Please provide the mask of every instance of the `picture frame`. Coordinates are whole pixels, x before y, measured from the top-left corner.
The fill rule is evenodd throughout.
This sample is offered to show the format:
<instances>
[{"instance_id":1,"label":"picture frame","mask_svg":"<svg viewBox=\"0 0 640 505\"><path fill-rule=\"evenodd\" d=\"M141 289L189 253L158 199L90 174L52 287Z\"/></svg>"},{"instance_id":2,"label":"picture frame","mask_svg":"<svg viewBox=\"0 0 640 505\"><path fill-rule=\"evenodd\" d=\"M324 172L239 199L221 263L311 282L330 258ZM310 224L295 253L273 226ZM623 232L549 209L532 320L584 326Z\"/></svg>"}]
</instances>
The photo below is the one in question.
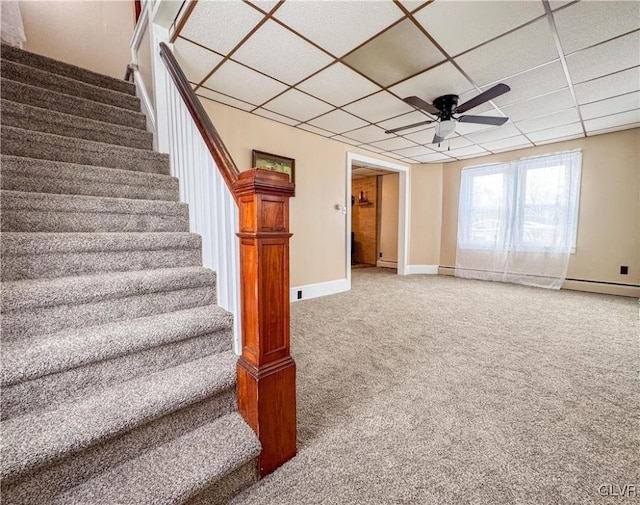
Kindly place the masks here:
<instances>
[{"instance_id":1,"label":"picture frame","mask_svg":"<svg viewBox=\"0 0 640 505\"><path fill-rule=\"evenodd\" d=\"M289 174L289 181L295 184L295 159L294 159L257 150L252 150L252 167L275 171Z\"/></svg>"}]
</instances>

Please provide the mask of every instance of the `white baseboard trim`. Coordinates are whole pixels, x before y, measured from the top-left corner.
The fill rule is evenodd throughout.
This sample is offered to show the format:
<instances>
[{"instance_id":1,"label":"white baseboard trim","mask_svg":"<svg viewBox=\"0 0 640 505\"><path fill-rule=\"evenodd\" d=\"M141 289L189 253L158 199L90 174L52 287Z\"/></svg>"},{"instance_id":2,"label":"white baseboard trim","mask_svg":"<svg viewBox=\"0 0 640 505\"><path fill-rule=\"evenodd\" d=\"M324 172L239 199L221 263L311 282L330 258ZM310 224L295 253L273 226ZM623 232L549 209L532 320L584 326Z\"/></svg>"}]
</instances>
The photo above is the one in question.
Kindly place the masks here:
<instances>
[{"instance_id":1,"label":"white baseboard trim","mask_svg":"<svg viewBox=\"0 0 640 505\"><path fill-rule=\"evenodd\" d=\"M419 274L436 275L438 274L439 265L407 265L406 274L409 275Z\"/></svg>"},{"instance_id":2,"label":"white baseboard trim","mask_svg":"<svg viewBox=\"0 0 640 505\"><path fill-rule=\"evenodd\" d=\"M290 288L290 302L294 302L318 297L330 295L350 290L350 283L346 278L337 280L313 284L299 286ZM302 291L302 297L298 299L298 291Z\"/></svg>"},{"instance_id":3,"label":"white baseboard trim","mask_svg":"<svg viewBox=\"0 0 640 505\"><path fill-rule=\"evenodd\" d=\"M392 261L380 259L378 259L376 263L376 266L382 268L390 268L397 269L398 267L397 261Z\"/></svg>"}]
</instances>

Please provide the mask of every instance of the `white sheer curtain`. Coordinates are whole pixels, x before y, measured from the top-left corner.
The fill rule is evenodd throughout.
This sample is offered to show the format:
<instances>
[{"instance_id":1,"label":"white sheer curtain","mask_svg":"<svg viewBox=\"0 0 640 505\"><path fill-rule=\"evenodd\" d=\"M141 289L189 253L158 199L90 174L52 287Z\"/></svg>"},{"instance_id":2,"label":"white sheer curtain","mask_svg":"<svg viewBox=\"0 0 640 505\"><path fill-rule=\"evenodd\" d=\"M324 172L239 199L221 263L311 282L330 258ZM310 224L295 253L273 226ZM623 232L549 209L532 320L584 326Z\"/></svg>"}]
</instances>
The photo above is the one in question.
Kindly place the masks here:
<instances>
[{"instance_id":1,"label":"white sheer curtain","mask_svg":"<svg viewBox=\"0 0 640 505\"><path fill-rule=\"evenodd\" d=\"M559 289L565 279L571 252L575 249L581 172L581 151L569 151L503 163L464 168L461 175L456 266L455 273L459 277L517 283L548 288Z\"/></svg>"},{"instance_id":2,"label":"white sheer curtain","mask_svg":"<svg viewBox=\"0 0 640 505\"><path fill-rule=\"evenodd\" d=\"M23 24L18 1L16 0L0 0L0 34L3 43L22 48L23 43L26 41Z\"/></svg>"}]
</instances>

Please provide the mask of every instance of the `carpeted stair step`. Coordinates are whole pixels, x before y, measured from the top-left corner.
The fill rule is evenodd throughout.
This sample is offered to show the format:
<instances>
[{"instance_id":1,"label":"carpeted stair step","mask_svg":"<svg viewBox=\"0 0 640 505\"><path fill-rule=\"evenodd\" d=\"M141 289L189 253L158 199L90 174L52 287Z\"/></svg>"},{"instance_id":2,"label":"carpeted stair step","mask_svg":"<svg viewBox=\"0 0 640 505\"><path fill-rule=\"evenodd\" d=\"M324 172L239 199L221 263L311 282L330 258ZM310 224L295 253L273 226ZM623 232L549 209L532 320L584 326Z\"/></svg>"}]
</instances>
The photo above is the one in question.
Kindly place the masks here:
<instances>
[{"instance_id":1,"label":"carpeted stair step","mask_svg":"<svg viewBox=\"0 0 640 505\"><path fill-rule=\"evenodd\" d=\"M148 150L153 149L153 133L142 130L79 117L72 115L32 106L25 104L1 99L0 104L3 125L69 137L95 141L110 144Z\"/></svg>"},{"instance_id":2,"label":"carpeted stair step","mask_svg":"<svg viewBox=\"0 0 640 505\"><path fill-rule=\"evenodd\" d=\"M216 303L215 272L201 267L187 267L129 272L122 272L72 277L4 282L1 297L3 339L8 340L52 333L67 329L93 326L171 312Z\"/></svg>"},{"instance_id":3,"label":"carpeted stair step","mask_svg":"<svg viewBox=\"0 0 640 505\"><path fill-rule=\"evenodd\" d=\"M109 441L138 428L146 428L156 420L216 396L218 405L210 405L209 413L212 419L229 413L234 395L236 355L229 350L133 379L53 407L48 410L9 419L1 423L3 435L3 457L1 463L1 473L3 480L14 480L96 445L107 446ZM91 453L84 456L90 463Z\"/></svg>"},{"instance_id":4,"label":"carpeted stair step","mask_svg":"<svg viewBox=\"0 0 640 505\"><path fill-rule=\"evenodd\" d=\"M210 505L216 505L224 503L239 490L249 486L257 481L257 467L256 460L261 448L256 436L237 413L230 413L164 445L156 447L140 456L106 472L56 497L52 503L63 505L113 505L158 505L206 503Z\"/></svg>"},{"instance_id":5,"label":"carpeted stair step","mask_svg":"<svg viewBox=\"0 0 640 505\"><path fill-rule=\"evenodd\" d=\"M101 74L66 63L3 44L2 44L0 52L2 59L11 61L48 72L53 73L90 84L132 95L135 95L135 86L131 83L112 77Z\"/></svg>"},{"instance_id":6,"label":"carpeted stair step","mask_svg":"<svg viewBox=\"0 0 640 505\"><path fill-rule=\"evenodd\" d=\"M90 84L53 73L41 70L11 61L3 59L0 63L0 71L3 77L9 79L45 89L79 97L137 112L141 111L139 98L128 93L124 93Z\"/></svg>"},{"instance_id":7,"label":"carpeted stair step","mask_svg":"<svg viewBox=\"0 0 640 505\"><path fill-rule=\"evenodd\" d=\"M138 200L132 199L34 193L2 190L0 193L1 227L2 232L159 232L167 231L174 232L188 232L188 206L182 203L153 200Z\"/></svg>"},{"instance_id":8,"label":"carpeted stair step","mask_svg":"<svg viewBox=\"0 0 640 505\"><path fill-rule=\"evenodd\" d=\"M2 155L0 159L2 170L0 181L1 188L5 190L28 192L109 197L118 198L179 201L179 188L178 179L167 175L116 169L14 156Z\"/></svg>"},{"instance_id":9,"label":"carpeted stair step","mask_svg":"<svg viewBox=\"0 0 640 505\"><path fill-rule=\"evenodd\" d=\"M62 277L76 275L89 275L110 272L158 269L202 265L200 235L184 232L134 233L48 233L26 232L7 232L2 235L0 246L2 261L2 281Z\"/></svg>"},{"instance_id":10,"label":"carpeted stair step","mask_svg":"<svg viewBox=\"0 0 640 505\"><path fill-rule=\"evenodd\" d=\"M44 89L1 77L0 82L0 98L72 115L130 127L145 130L146 126L146 117L142 113L73 96Z\"/></svg>"},{"instance_id":11,"label":"carpeted stair step","mask_svg":"<svg viewBox=\"0 0 640 505\"><path fill-rule=\"evenodd\" d=\"M103 167L170 175L169 155L148 150L112 145L99 142L61 136L2 125L1 130L2 154L9 155Z\"/></svg>"},{"instance_id":12,"label":"carpeted stair step","mask_svg":"<svg viewBox=\"0 0 640 505\"><path fill-rule=\"evenodd\" d=\"M192 360L195 356L200 357L231 350L232 338L232 316L216 304L86 328L68 330L56 333L5 342L3 346L2 397L2 418L4 419L46 409L52 405L144 375L156 372Z\"/></svg>"}]
</instances>

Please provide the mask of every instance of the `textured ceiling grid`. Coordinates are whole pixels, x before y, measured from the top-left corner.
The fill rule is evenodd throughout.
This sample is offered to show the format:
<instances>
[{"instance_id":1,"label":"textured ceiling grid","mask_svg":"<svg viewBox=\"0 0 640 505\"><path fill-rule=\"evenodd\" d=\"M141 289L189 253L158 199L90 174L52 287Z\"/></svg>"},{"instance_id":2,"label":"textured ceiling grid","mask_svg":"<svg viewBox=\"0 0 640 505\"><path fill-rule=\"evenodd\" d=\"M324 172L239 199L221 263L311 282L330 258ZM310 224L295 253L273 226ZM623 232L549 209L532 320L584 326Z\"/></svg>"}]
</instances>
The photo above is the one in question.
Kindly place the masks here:
<instances>
[{"instance_id":1,"label":"textured ceiling grid","mask_svg":"<svg viewBox=\"0 0 640 505\"><path fill-rule=\"evenodd\" d=\"M282 123L410 163L446 162L640 126L640 1L541 1L449 2L441 0L359 1L198 1L181 27L173 49L199 96ZM431 144L435 125L426 124L389 135L384 130L434 119L401 101L405 96L416 95L430 102L442 94L458 93L461 103L500 82L508 84L512 91L474 109L469 114L510 117L510 121L500 127L458 122L455 134L440 145Z\"/></svg>"}]
</instances>

